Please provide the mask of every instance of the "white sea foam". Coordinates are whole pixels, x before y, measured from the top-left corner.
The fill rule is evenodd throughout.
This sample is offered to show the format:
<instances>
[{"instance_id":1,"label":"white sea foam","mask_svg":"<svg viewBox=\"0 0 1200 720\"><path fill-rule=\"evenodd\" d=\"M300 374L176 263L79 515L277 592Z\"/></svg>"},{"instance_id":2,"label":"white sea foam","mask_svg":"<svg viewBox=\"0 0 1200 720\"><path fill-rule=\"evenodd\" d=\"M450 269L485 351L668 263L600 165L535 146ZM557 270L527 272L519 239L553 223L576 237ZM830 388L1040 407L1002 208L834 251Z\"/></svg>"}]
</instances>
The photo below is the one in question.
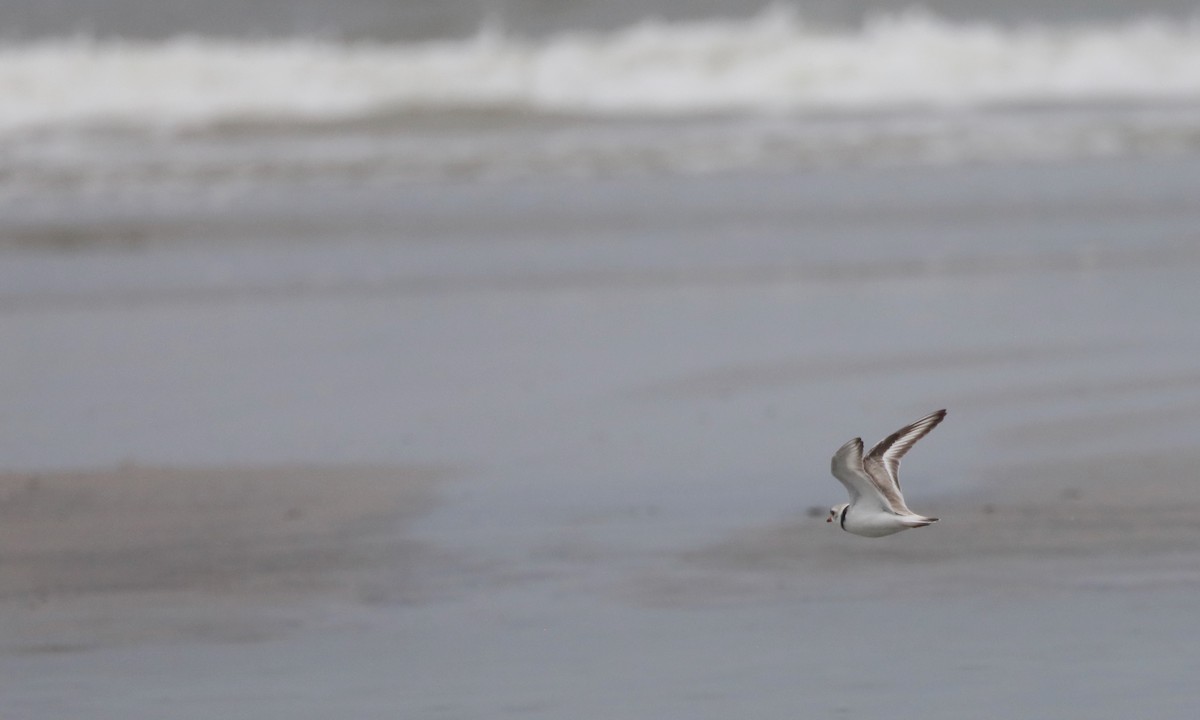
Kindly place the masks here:
<instances>
[{"instance_id":1,"label":"white sea foam","mask_svg":"<svg viewBox=\"0 0 1200 720\"><path fill-rule=\"evenodd\" d=\"M470 39L414 44L356 44L303 40L231 41L185 37L156 43L74 38L0 47L0 132L100 124L165 129L201 127L232 122L329 122L408 110L501 109L540 113L624 115L964 107L999 104L1127 100L1200 101L1200 22L1177 23L1151 19L1108 26L1008 28L983 24L955 24L919 11L877 18L854 30L810 28L796 12L778 8L749 19L668 24L650 21L609 34L566 33L533 41L485 31Z\"/></svg>"},{"instance_id":2,"label":"white sea foam","mask_svg":"<svg viewBox=\"0 0 1200 720\"><path fill-rule=\"evenodd\" d=\"M152 43L74 38L0 47L0 197L62 191L143 192L175 187L225 190L244 182L394 178L697 173L767 167L793 168L876 164L993 162L1200 151L1200 23L1150 19L1105 26L1009 26L956 24L916 12L877 18L856 29L836 31L809 26L797 13L777 8L750 19L668 24L650 21L608 34L565 33L540 39L521 39L490 30L464 40L406 44L337 43L302 39L249 41L184 38Z\"/></svg>"}]
</instances>

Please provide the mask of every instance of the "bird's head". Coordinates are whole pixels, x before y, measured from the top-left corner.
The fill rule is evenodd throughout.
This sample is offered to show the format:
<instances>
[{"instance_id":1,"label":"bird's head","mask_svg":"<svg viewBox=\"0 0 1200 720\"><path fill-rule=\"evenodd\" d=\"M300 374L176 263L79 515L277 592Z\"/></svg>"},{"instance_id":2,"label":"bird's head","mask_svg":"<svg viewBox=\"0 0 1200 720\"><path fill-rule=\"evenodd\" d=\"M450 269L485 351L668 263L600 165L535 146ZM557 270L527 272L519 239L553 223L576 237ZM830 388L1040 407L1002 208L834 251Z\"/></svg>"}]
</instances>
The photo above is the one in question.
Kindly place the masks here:
<instances>
[{"instance_id":1,"label":"bird's head","mask_svg":"<svg viewBox=\"0 0 1200 720\"><path fill-rule=\"evenodd\" d=\"M849 503L841 503L843 504L836 505L830 508L830 513L826 520L827 523L838 521L841 514L849 505Z\"/></svg>"}]
</instances>

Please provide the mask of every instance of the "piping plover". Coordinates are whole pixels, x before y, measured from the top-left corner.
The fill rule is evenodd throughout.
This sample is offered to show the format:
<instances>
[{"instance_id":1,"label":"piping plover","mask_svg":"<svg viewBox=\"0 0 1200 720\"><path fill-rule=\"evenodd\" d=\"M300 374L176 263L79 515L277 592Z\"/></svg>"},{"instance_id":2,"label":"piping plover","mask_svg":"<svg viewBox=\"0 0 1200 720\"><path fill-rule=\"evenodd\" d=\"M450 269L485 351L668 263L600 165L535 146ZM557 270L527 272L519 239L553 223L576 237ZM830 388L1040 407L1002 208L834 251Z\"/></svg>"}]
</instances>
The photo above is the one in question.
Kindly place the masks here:
<instances>
[{"instance_id":1,"label":"piping plover","mask_svg":"<svg viewBox=\"0 0 1200 720\"><path fill-rule=\"evenodd\" d=\"M845 531L868 537L880 537L896 533L909 528L926 527L939 519L914 514L906 505L899 486L898 475L900 460L911 447L941 422L947 413L944 409L930 414L900 429L880 442L864 457L862 439L856 437L842 446L832 458L832 474L848 489L850 501L832 507L826 522L837 522Z\"/></svg>"}]
</instances>

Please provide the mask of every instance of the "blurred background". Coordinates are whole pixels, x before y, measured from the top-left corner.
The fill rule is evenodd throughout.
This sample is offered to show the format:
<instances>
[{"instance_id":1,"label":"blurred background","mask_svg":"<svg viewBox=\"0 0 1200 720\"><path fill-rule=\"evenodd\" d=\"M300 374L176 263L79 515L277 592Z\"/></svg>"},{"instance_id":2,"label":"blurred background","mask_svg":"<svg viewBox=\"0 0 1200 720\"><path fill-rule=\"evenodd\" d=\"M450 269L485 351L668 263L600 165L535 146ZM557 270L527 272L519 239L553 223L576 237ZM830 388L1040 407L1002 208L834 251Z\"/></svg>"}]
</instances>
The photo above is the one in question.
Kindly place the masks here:
<instances>
[{"instance_id":1,"label":"blurred background","mask_svg":"<svg viewBox=\"0 0 1200 720\"><path fill-rule=\"evenodd\" d=\"M1193 2L717 2L467 1L8 0L0 8L0 712L7 718L395 718L1064 717L1190 717L1197 704L1194 596L1200 585L1200 362L1200 23ZM822 521L846 493L827 471L831 452L855 435L869 443L942 406L950 415L904 462L908 504L941 523L878 541L853 537Z\"/></svg>"}]
</instances>

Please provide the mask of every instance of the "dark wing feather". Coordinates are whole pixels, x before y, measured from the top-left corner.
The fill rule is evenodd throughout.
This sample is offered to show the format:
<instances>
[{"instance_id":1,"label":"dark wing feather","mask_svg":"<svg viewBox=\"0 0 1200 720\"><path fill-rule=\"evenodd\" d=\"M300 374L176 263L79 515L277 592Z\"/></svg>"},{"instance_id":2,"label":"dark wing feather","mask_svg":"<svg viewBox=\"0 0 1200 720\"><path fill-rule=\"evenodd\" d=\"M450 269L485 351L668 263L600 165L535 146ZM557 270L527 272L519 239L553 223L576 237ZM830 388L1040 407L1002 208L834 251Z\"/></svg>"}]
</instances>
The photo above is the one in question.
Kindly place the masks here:
<instances>
[{"instance_id":1,"label":"dark wing feather","mask_svg":"<svg viewBox=\"0 0 1200 720\"><path fill-rule=\"evenodd\" d=\"M875 445L863 460L864 468L881 493L899 513L910 513L903 499L898 478L898 471L901 459L915 443L926 435L946 417L946 410L942 409L926 416L902 428Z\"/></svg>"}]
</instances>

